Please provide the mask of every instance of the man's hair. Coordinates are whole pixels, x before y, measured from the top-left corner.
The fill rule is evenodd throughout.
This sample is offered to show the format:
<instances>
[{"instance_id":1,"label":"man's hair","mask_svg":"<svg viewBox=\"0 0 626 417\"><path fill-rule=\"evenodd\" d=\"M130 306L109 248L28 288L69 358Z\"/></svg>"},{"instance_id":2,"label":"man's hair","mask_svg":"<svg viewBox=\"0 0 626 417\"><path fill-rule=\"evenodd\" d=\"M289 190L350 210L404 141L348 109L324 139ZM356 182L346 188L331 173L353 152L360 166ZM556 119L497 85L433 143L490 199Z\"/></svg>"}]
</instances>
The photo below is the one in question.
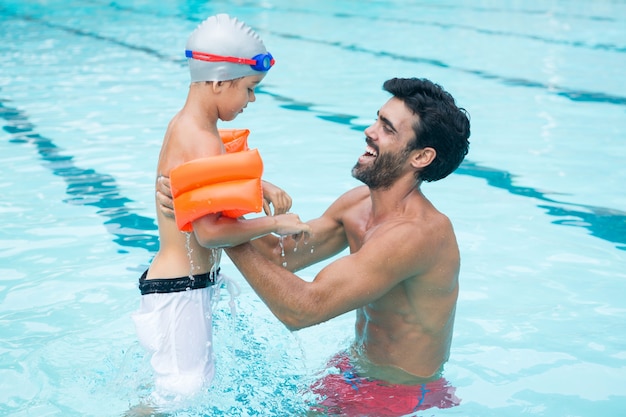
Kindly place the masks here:
<instances>
[{"instance_id":1,"label":"man's hair","mask_svg":"<svg viewBox=\"0 0 626 417\"><path fill-rule=\"evenodd\" d=\"M383 89L402 101L412 112L418 116L418 120L414 125L415 139L409 143L407 147L408 151L430 147L436 150L436 157L431 164L416 173L416 178L427 182L434 181L444 178L454 171L461 163L468 152L470 131L470 123L467 111L457 106L453 97L440 86L426 79L410 78L393 78L383 83Z\"/></svg>"}]
</instances>

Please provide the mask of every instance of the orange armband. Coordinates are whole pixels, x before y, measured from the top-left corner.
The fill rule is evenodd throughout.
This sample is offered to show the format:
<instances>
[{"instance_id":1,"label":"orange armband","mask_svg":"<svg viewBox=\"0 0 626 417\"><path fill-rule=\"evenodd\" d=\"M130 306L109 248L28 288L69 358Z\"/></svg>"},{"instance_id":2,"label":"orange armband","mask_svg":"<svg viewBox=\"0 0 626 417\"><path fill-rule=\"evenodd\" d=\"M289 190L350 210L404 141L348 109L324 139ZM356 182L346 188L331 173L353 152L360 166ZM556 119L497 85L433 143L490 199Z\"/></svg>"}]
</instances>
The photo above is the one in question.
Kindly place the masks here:
<instances>
[{"instance_id":1,"label":"orange armband","mask_svg":"<svg viewBox=\"0 0 626 417\"><path fill-rule=\"evenodd\" d=\"M225 216L235 218L248 213L261 211L263 199L261 180L263 169L263 162L257 149L248 150L247 143L248 130L220 130L225 145L229 153L194 160L183 164L171 170L170 179L176 223L179 230L189 232L193 230L192 222L205 215L220 212Z\"/></svg>"},{"instance_id":2,"label":"orange armband","mask_svg":"<svg viewBox=\"0 0 626 417\"><path fill-rule=\"evenodd\" d=\"M227 153L231 153L243 151L248 150L248 146L247 141L250 131L247 129L219 129L219 133Z\"/></svg>"}]
</instances>

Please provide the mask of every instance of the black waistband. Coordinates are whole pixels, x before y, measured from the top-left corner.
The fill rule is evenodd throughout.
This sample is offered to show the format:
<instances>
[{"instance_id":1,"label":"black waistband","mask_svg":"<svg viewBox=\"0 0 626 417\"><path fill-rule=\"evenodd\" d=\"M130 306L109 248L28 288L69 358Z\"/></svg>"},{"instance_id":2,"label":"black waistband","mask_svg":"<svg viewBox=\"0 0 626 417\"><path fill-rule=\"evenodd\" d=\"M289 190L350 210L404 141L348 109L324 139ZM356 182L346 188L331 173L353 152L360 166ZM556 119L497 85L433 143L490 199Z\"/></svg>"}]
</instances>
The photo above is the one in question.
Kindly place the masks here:
<instances>
[{"instance_id":1,"label":"black waistband","mask_svg":"<svg viewBox=\"0 0 626 417\"><path fill-rule=\"evenodd\" d=\"M193 279L189 276L177 278L153 279L146 279L148 270L144 272L139 280L139 288L142 295L156 293L170 293L205 288L215 284L215 280L220 271L220 267L216 271L195 275L193 275Z\"/></svg>"}]
</instances>

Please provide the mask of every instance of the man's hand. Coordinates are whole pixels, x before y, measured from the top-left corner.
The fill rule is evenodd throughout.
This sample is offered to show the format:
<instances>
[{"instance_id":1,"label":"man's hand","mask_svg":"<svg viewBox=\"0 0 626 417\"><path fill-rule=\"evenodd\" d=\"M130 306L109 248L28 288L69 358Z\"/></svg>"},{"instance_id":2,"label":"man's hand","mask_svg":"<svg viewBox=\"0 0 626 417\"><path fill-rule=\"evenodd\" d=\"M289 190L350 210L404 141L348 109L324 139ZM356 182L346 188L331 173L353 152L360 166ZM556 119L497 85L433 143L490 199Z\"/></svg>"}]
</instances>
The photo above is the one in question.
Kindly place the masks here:
<instances>
[{"instance_id":1,"label":"man's hand","mask_svg":"<svg viewBox=\"0 0 626 417\"><path fill-rule=\"evenodd\" d=\"M166 217L173 218L175 217L174 213L173 202L170 185L170 181L169 177L159 176L156 183L156 199L158 203L160 212Z\"/></svg>"},{"instance_id":2,"label":"man's hand","mask_svg":"<svg viewBox=\"0 0 626 417\"><path fill-rule=\"evenodd\" d=\"M263 195L263 209L266 215L272 215L270 204L274 207L274 211L273 215L280 215L288 212L292 205L292 199L285 191L274 185L266 181L262 181Z\"/></svg>"}]
</instances>

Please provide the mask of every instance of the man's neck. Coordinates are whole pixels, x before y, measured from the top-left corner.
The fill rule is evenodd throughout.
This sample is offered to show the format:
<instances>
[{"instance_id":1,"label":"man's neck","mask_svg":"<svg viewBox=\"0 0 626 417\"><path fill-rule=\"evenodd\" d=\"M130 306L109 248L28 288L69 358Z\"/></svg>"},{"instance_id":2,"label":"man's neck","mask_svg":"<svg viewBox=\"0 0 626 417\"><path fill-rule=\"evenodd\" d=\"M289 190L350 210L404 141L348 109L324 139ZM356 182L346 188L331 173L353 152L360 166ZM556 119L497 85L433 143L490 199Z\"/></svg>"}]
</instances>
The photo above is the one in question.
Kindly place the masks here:
<instances>
[{"instance_id":1,"label":"man's neck","mask_svg":"<svg viewBox=\"0 0 626 417\"><path fill-rule=\"evenodd\" d=\"M412 175L406 176L397 180L392 186L388 188L370 189L370 196L372 203L372 215L373 219L381 218L402 210L411 199L415 197L423 197L420 187L422 181L416 181Z\"/></svg>"}]
</instances>

